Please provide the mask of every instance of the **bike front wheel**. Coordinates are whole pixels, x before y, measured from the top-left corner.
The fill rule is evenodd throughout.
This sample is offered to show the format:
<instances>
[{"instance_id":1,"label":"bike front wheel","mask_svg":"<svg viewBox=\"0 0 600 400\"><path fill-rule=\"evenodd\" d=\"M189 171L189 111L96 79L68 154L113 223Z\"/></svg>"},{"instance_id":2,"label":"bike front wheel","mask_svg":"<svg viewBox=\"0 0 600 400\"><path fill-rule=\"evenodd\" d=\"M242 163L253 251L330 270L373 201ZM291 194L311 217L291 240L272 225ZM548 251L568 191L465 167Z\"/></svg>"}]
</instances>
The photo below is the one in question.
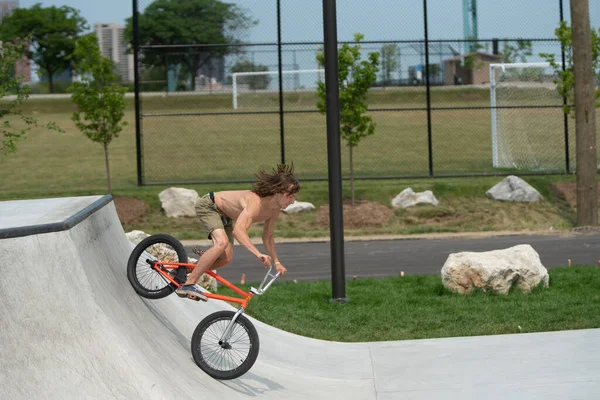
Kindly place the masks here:
<instances>
[{"instance_id":1,"label":"bike front wheel","mask_svg":"<svg viewBox=\"0 0 600 400\"><path fill-rule=\"evenodd\" d=\"M246 373L253 365L257 358L259 350L259 340L257 331L249 319L241 315L235 321L226 340L221 340L235 313L231 311L221 311L209 315L200 322L193 333L191 344L192 355L196 363L202 370L215 379L224 380L235 379Z\"/></svg>"},{"instance_id":2,"label":"bike front wheel","mask_svg":"<svg viewBox=\"0 0 600 400\"><path fill-rule=\"evenodd\" d=\"M168 263L187 263L187 255L183 246L177 239L169 235L163 234L156 234L148 237L141 241L133 250L129 258L127 265L127 273L128 279L134 289L140 296L150 299L159 299L167 296L173 292L176 288L174 284L156 269L153 267L153 263L157 261ZM168 269L164 268L162 272L166 273L175 279L178 268L172 268Z\"/></svg>"}]
</instances>

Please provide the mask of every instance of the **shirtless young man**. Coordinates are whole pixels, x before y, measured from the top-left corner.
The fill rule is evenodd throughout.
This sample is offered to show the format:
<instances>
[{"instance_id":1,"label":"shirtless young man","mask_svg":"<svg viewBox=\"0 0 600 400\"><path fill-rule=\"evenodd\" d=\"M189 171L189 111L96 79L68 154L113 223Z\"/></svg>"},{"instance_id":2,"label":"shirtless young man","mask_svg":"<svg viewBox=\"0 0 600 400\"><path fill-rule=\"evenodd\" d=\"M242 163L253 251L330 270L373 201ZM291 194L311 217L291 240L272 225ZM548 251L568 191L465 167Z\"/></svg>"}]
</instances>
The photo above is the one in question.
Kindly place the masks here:
<instances>
[{"instance_id":1,"label":"shirtless young man","mask_svg":"<svg viewBox=\"0 0 600 400\"><path fill-rule=\"evenodd\" d=\"M286 269L279 260L275 249L274 232L275 223L280 211L294 202L300 188L299 183L293 174L294 170L293 165L280 165L270 174L261 169L256 176L257 180L251 190L246 190L211 192L198 200L195 207L202 226L212 240L213 246L202 255L186 281L176 292L179 297L190 297L206 301L207 297L202 294L200 287L196 284L205 271L220 268L230 263L233 255L233 237L245 247L266 267L270 266L274 261L276 270L284 274ZM253 222L264 222L262 240L268 255L260 252L252 242L248 235L247 230Z\"/></svg>"}]
</instances>

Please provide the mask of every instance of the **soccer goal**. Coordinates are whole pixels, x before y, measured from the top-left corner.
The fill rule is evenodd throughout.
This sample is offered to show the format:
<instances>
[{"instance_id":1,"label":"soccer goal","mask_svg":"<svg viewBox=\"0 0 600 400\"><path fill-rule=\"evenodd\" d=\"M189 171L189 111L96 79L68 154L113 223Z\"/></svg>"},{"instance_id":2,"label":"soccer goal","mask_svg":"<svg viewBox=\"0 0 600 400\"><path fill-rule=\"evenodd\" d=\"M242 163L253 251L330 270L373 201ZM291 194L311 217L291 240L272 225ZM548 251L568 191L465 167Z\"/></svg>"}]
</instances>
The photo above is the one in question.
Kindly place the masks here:
<instances>
[{"instance_id":1,"label":"soccer goal","mask_svg":"<svg viewBox=\"0 0 600 400\"><path fill-rule=\"evenodd\" d=\"M562 99L558 93L554 81L556 75L549 63L541 62L537 63L502 63L490 64L491 142L492 140L492 156L493 168L514 168L528 170L560 170L564 165L564 128L561 108L547 107L562 105Z\"/></svg>"},{"instance_id":2,"label":"soccer goal","mask_svg":"<svg viewBox=\"0 0 600 400\"><path fill-rule=\"evenodd\" d=\"M282 71L282 77L286 77L290 78L283 81L284 90L292 90L315 89L318 81L324 81L324 69L305 69L303 70L288 70ZM244 87L244 85L240 84L241 78L252 76L279 75L279 71L258 71L256 72L238 72L232 74L232 85L233 109L238 109L238 97L241 92L250 91L250 89Z\"/></svg>"}]
</instances>

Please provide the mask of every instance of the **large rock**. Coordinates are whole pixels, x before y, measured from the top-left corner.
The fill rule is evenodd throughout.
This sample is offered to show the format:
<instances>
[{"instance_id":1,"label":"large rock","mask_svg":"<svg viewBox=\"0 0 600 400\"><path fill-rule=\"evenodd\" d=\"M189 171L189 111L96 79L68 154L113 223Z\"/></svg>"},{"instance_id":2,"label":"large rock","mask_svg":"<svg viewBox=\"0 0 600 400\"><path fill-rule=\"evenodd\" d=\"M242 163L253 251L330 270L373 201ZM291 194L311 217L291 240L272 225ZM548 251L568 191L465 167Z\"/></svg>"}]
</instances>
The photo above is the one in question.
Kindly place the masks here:
<instances>
[{"instance_id":1,"label":"large rock","mask_svg":"<svg viewBox=\"0 0 600 400\"><path fill-rule=\"evenodd\" d=\"M423 192L414 192L410 187L405 189L396 196L392 201L392 207L398 207L405 208L413 206L420 204L427 204L436 206L440 203L429 189Z\"/></svg>"},{"instance_id":2,"label":"large rock","mask_svg":"<svg viewBox=\"0 0 600 400\"><path fill-rule=\"evenodd\" d=\"M468 293L477 288L486 291L490 291L507 295L512 286L526 293L536 287L542 282L547 288L549 280L548 272L541 262L538 254L530 245L524 244L505 249L486 252L464 252L450 254L441 271L443 285L449 290L462 294Z\"/></svg>"},{"instance_id":3,"label":"large rock","mask_svg":"<svg viewBox=\"0 0 600 400\"><path fill-rule=\"evenodd\" d=\"M159 193L159 198L161 202L162 208L166 216L171 217L196 217L195 208L195 204L199 197L198 193L194 190L190 189L170 187L172 188L166 189Z\"/></svg>"},{"instance_id":4,"label":"large rock","mask_svg":"<svg viewBox=\"0 0 600 400\"><path fill-rule=\"evenodd\" d=\"M494 200L510 201L517 202L534 202L543 200L542 195L534 188L517 176L510 175L487 191L486 196Z\"/></svg>"},{"instance_id":5,"label":"large rock","mask_svg":"<svg viewBox=\"0 0 600 400\"><path fill-rule=\"evenodd\" d=\"M151 235L149 235L142 231L138 230L134 230L127 233L126 234L127 239L135 245L136 245L142 241L144 239Z\"/></svg>"},{"instance_id":6,"label":"large rock","mask_svg":"<svg viewBox=\"0 0 600 400\"><path fill-rule=\"evenodd\" d=\"M308 202L302 202L296 201L281 211L288 213L297 213L314 210L316 208L315 207L312 203Z\"/></svg>"}]
</instances>

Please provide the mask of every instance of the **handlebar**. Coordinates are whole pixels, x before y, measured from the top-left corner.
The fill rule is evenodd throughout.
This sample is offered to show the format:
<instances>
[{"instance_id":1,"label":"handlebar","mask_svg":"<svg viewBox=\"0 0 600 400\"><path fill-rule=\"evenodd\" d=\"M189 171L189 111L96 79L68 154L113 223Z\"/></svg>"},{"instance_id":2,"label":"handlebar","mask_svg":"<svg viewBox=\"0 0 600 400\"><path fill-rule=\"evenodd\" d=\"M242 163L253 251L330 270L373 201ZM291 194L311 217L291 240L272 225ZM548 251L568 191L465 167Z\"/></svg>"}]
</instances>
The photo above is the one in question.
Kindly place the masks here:
<instances>
[{"instance_id":1,"label":"handlebar","mask_svg":"<svg viewBox=\"0 0 600 400\"><path fill-rule=\"evenodd\" d=\"M257 289L253 287L250 288L250 293L254 294L255 295L262 295L276 279L280 276L280 271L275 274L271 273L273 266L271 265L265 276L258 289Z\"/></svg>"}]
</instances>

